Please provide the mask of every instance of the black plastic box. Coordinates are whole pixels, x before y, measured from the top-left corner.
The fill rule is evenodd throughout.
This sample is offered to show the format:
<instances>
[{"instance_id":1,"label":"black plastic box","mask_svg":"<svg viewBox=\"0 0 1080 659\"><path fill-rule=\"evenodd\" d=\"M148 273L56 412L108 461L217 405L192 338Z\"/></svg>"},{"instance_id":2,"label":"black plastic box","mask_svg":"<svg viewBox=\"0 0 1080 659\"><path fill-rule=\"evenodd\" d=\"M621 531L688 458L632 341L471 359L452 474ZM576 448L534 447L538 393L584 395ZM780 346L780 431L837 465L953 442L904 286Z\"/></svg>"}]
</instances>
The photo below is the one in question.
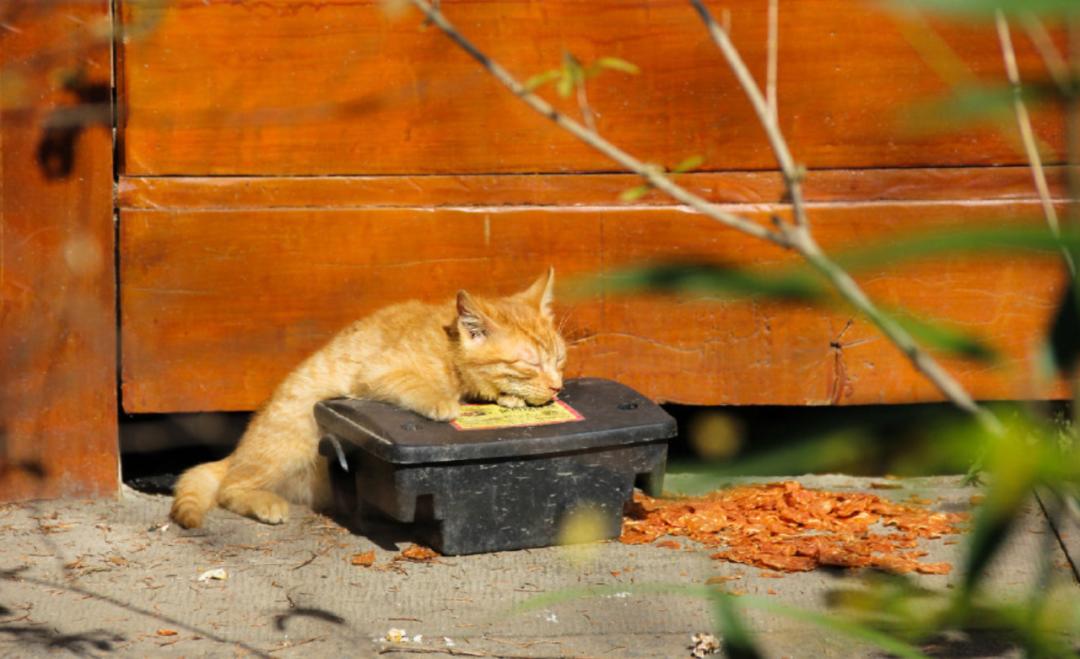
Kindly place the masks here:
<instances>
[{"instance_id":1,"label":"black plastic box","mask_svg":"<svg viewBox=\"0 0 1080 659\"><path fill-rule=\"evenodd\" d=\"M446 556L555 545L565 515L586 505L593 510L606 538L619 536L623 509L636 483L652 495L661 493L668 440L676 434L676 422L655 404L626 386L607 380L588 378L568 381L559 396L560 408L547 411L579 419L542 425L463 430L449 423L435 422L389 404L351 399L333 399L316 404L315 415L323 437L319 448L330 464L335 511L362 529L364 515L372 508L398 521L413 524L413 535ZM461 423L468 423L469 407Z\"/></svg>"}]
</instances>

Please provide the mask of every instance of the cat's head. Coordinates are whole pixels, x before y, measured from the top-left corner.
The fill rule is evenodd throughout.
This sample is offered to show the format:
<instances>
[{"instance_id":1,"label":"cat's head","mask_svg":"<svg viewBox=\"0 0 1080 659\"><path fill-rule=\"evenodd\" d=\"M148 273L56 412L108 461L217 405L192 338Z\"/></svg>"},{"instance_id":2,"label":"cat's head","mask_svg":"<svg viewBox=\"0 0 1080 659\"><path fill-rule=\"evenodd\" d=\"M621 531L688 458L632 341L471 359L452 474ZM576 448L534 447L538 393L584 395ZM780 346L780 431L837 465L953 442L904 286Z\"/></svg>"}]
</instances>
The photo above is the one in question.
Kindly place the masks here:
<instances>
[{"instance_id":1,"label":"cat's head","mask_svg":"<svg viewBox=\"0 0 1080 659\"><path fill-rule=\"evenodd\" d=\"M549 402L563 385L562 374L566 356L565 344L555 325L552 304L554 270L550 269L523 292L502 298L488 299L475 297L462 290L458 292L456 300L456 320L447 330L455 345L455 364L465 386L465 394L492 401L503 395L514 396L536 406Z\"/></svg>"}]
</instances>

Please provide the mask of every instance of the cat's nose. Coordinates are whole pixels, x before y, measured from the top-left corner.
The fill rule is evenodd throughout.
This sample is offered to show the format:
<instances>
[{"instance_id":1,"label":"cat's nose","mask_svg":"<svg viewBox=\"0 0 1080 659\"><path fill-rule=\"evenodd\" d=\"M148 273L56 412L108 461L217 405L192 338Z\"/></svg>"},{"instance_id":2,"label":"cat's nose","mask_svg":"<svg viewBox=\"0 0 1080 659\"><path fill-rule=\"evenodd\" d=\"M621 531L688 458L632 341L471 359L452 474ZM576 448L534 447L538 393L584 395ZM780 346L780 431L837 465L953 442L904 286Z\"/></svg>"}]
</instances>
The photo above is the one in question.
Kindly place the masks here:
<instances>
[{"instance_id":1,"label":"cat's nose","mask_svg":"<svg viewBox=\"0 0 1080 659\"><path fill-rule=\"evenodd\" d=\"M550 391L554 394L556 394L561 390L561 386L555 386L549 385L549 387Z\"/></svg>"}]
</instances>

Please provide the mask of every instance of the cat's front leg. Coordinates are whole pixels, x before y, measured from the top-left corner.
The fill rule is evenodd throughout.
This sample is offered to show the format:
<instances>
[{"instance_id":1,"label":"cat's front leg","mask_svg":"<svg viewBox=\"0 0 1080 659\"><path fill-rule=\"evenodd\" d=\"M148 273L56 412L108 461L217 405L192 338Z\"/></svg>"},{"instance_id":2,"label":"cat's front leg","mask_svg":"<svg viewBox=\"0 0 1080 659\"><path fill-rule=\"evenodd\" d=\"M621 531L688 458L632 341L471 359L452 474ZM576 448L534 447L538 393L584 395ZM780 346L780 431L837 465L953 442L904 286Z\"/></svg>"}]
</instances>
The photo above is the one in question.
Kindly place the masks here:
<instances>
[{"instance_id":1,"label":"cat's front leg","mask_svg":"<svg viewBox=\"0 0 1080 659\"><path fill-rule=\"evenodd\" d=\"M519 397L507 394L498 395L496 401L499 406L510 408L520 408L526 406L526 401Z\"/></svg>"},{"instance_id":2,"label":"cat's front leg","mask_svg":"<svg viewBox=\"0 0 1080 659\"><path fill-rule=\"evenodd\" d=\"M436 421L449 421L454 419L460 414L460 395L450 387L442 385L408 371L395 371L386 374L370 383L361 396L389 402L413 411L421 415Z\"/></svg>"},{"instance_id":3,"label":"cat's front leg","mask_svg":"<svg viewBox=\"0 0 1080 659\"><path fill-rule=\"evenodd\" d=\"M436 421L451 421L459 416L460 412L460 404L457 400L445 399L430 402L425 406L413 409L417 412L426 417Z\"/></svg>"}]
</instances>

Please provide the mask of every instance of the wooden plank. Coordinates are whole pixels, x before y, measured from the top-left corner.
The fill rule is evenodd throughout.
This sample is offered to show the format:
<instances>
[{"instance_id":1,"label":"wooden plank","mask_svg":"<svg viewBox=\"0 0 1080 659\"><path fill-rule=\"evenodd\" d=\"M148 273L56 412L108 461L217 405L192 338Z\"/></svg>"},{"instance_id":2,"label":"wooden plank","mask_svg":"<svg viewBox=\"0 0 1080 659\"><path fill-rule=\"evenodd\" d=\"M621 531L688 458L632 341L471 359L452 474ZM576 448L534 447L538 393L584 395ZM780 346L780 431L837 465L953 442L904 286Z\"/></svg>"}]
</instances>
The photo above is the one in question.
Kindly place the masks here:
<instances>
[{"instance_id":1,"label":"wooden plank","mask_svg":"<svg viewBox=\"0 0 1080 659\"><path fill-rule=\"evenodd\" d=\"M555 264L561 280L643 260L670 257L701 257L764 267L791 262L792 255L727 230L706 219L676 208L634 209L553 207L543 208L186 211L131 210L121 213L121 290L124 406L130 412L249 409L261 402L284 373L346 323L386 304L409 298L442 299L461 286L480 293L509 292L522 285L546 264ZM940 399L893 348L861 320L844 312L760 303L690 299L599 297L561 301L572 348L568 374L614 377L660 400L702 404L836 404L927 401ZM1054 259L996 255L990 260L951 258L894 270L883 268L859 274L868 291L886 305L901 305L931 318L952 319L996 345L1006 357L1000 367L949 362L974 395L987 399L1063 396L1066 389L1038 390L1029 379L1032 352L1059 295L1062 271ZM974 221L1007 222L1038 215L1034 202L911 202L863 204L816 204L812 210L815 229L827 249L891 240L907 231L952 227Z\"/></svg>"},{"instance_id":2,"label":"wooden plank","mask_svg":"<svg viewBox=\"0 0 1080 659\"><path fill-rule=\"evenodd\" d=\"M327 177L121 177L118 186L118 205L123 209L210 209L395 207L489 205L547 206L552 205L671 205L671 198L656 192L630 204L619 200L620 193L639 184L635 174L550 175L508 175L463 175ZM1029 167L824 170L809 172L803 190L808 201L890 201L905 200L1028 199L1036 196ZM718 203L779 203L784 193L779 173L770 172L689 173L678 178L682 185ZM1049 167L1047 172L1054 195L1063 193L1063 167Z\"/></svg>"},{"instance_id":3,"label":"wooden plank","mask_svg":"<svg viewBox=\"0 0 1080 659\"><path fill-rule=\"evenodd\" d=\"M0 501L61 496L103 495L116 492L119 484L116 384L116 332L111 122L109 112L111 58L108 42L94 39L92 30L109 23L108 0L74 0L6 6L0 36L0 73L12 95L0 103L0 281L2 336L0 343ZM61 90L63 72L81 71L82 79Z\"/></svg>"},{"instance_id":4,"label":"wooden plank","mask_svg":"<svg viewBox=\"0 0 1080 659\"><path fill-rule=\"evenodd\" d=\"M611 171L613 164L529 111L435 29L422 28L415 10L391 18L382 0L306 3L281 0L145 3L120 0L126 22L140 33L125 40L122 77L124 105L123 170L129 174L242 174L559 173ZM900 167L1022 163L1011 118L1002 118L1003 129L973 126L943 134L917 134L902 122L905 109L956 84L1005 80L993 24L943 26L941 33L953 57L927 56L934 38L921 25L891 14L879 4L831 0L803 0L781 4L779 35L779 117L796 157L812 168ZM602 133L643 159L670 166L695 153L704 156L707 170L759 170L773 167L773 158L750 107L689 4L681 0L598 0L584 5L574 0L476 0L446 5L447 14L485 50L522 79L558 66L565 50L587 63L603 56L619 56L641 66L641 76L607 72L590 85L589 98ZM735 42L757 79L764 79L766 3L753 0L727 2ZM1049 145L1061 145L1062 123L1051 113L1036 116L1036 131ZM1041 65L1025 40L1017 39L1024 79L1043 76ZM544 93L577 117L576 100L560 99L549 89Z\"/></svg>"}]
</instances>

